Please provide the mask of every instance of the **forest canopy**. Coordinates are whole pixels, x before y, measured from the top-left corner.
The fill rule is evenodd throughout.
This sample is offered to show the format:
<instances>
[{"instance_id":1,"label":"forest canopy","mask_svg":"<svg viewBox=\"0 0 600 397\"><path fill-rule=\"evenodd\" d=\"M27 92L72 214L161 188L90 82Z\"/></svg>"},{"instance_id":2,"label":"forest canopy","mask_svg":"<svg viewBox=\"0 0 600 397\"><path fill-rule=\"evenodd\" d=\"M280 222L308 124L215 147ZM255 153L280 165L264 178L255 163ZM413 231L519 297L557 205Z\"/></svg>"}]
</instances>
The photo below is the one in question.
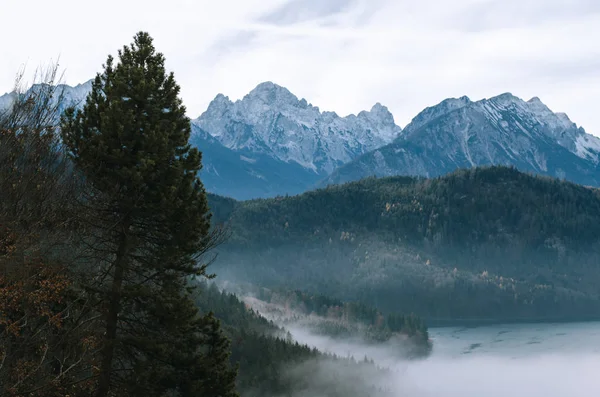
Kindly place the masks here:
<instances>
[{"instance_id":1,"label":"forest canopy","mask_svg":"<svg viewBox=\"0 0 600 397\"><path fill-rule=\"evenodd\" d=\"M312 191L298 196L237 202L209 194L209 202L217 215L214 220L227 224L232 237L220 251L219 272L231 278L241 278L264 285L306 289L344 299L356 299L370 303L385 311L416 312L432 321L469 319L484 321L531 319L548 320L595 318L600 317L598 264L600 257L600 194L598 190L555 179L522 173L513 168L496 166L457 171L446 176L429 179L404 177L374 178Z\"/></svg>"}]
</instances>

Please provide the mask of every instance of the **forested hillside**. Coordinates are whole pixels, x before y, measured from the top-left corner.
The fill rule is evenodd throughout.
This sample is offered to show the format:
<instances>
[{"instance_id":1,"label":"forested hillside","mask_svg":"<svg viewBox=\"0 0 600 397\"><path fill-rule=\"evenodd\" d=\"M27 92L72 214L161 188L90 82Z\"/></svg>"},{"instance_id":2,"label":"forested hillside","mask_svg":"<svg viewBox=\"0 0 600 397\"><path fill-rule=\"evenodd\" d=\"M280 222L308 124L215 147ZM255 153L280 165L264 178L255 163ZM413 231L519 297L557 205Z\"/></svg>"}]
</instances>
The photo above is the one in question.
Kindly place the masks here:
<instances>
[{"instance_id":1,"label":"forested hillside","mask_svg":"<svg viewBox=\"0 0 600 397\"><path fill-rule=\"evenodd\" d=\"M416 179L407 177L373 178L309 192L299 196L240 202L209 195L210 206L217 222L226 222L231 235L227 244L222 247L217 268L231 278L241 277L267 285L281 285L331 294L344 299L364 300L388 311L415 312L432 320L459 319L494 320L586 318L600 316L598 298L600 246L600 195L597 190L554 179L529 175L507 167L488 167L460 171L435 179Z\"/></svg>"},{"instance_id":2,"label":"forested hillside","mask_svg":"<svg viewBox=\"0 0 600 397\"><path fill-rule=\"evenodd\" d=\"M220 319L222 328L230 339L232 353L230 358L232 365L238 365L237 388L242 396L261 395L297 395L294 393L307 393L311 395L343 396L383 396L388 394L379 387L377 380L387 372L383 369L377 367L372 360L359 357L341 357L324 353L294 341L289 333L250 308L234 294L218 289L215 284L200 283L195 295L195 301L202 312L213 311L216 317ZM327 368L327 374L322 373L323 368Z\"/></svg>"}]
</instances>

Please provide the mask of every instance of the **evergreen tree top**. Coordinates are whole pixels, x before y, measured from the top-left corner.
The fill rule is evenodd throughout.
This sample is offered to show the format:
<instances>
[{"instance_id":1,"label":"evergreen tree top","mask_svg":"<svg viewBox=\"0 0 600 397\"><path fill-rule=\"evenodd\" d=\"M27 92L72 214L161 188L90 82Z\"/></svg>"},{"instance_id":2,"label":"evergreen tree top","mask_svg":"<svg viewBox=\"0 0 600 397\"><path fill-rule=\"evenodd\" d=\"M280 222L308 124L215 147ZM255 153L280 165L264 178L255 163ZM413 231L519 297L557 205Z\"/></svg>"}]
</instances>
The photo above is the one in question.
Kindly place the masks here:
<instances>
[{"instance_id":1,"label":"evergreen tree top","mask_svg":"<svg viewBox=\"0 0 600 397\"><path fill-rule=\"evenodd\" d=\"M97 75L82 111L68 110L62 120L63 136L74 161L96 188L111 197L124 214L133 218L162 216L166 224L176 224L177 229L191 234L191 240L197 241L207 234L209 214L203 187L196 175L201 167L201 156L198 150L189 146L190 121L185 114L185 108L178 96L180 89L174 78L174 74L165 72L163 55L155 50L151 37L143 31L135 36L133 43L119 51L117 61L110 55L107 60L103 72ZM201 251L201 247L196 246L187 252Z\"/></svg>"}]
</instances>

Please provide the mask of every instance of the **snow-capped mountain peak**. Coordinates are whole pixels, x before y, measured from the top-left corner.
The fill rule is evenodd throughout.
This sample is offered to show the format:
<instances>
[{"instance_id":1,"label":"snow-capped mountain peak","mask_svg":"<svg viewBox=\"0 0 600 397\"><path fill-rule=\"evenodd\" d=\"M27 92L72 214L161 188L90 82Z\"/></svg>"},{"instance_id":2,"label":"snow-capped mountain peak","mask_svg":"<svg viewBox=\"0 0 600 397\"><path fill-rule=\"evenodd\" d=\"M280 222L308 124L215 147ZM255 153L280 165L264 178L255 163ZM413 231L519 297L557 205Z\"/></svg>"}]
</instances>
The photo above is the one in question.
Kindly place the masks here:
<instances>
[{"instance_id":1,"label":"snow-capped mountain peak","mask_svg":"<svg viewBox=\"0 0 600 397\"><path fill-rule=\"evenodd\" d=\"M281 105L286 104L292 106L302 105L296 96L293 94L286 88L269 81L258 84L252 91L251 91L246 95L244 99L257 100L269 105L273 105L277 104Z\"/></svg>"},{"instance_id":2,"label":"snow-capped mountain peak","mask_svg":"<svg viewBox=\"0 0 600 397\"><path fill-rule=\"evenodd\" d=\"M422 128L426 124L434 122L444 116L461 109L468 109L479 114L501 131L509 132L513 129L532 138L536 136L543 138L550 138L579 156L597 159L595 154L596 142L600 142L599 138L586 134L584 130L571 121L565 113L555 113L537 97L525 101L508 92L494 97L473 102L468 97L454 98L447 99L434 106L427 108L414 118L410 124L406 126L403 136L397 138L400 140L404 139ZM579 139L580 146L587 149L577 149L578 136L586 136L586 139Z\"/></svg>"},{"instance_id":3,"label":"snow-capped mountain peak","mask_svg":"<svg viewBox=\"0 0 600 397\"><path fill-rule=\"evenodd\" d=\"M427 108L417 115L393 143L366 154L336 170L325 180L324 184L345 182L371 175L385 176L390 175L406 175L437 176L460 168L494 164L513 165L522 170L563 178L587 185L600 186L600 138L588 134L574 123L563 113L554 113L537 96L525 101L508 92L494 97L473 102L467 97L447 99L434 106Z\"/></svg>"},{"instance_id":4,"label":"snow-capped mountain peak","mask_svg":"<svg viewBox=\"0 0 600 397\"><path fill-rule=\"evenodd\" d=\"M220 93L206 110L194 123L218 139L221 144L233 150L252 150L286 162L295 162L319 174L327 174L337 167L368 151L389 143L400 134L401 130L394 122L393 116L386 107L378 103L374 105L370 111L363 111L356 115L341 117L334 112L321 112L319 108L310 104L304 99L299 99L287 89L272 82L265 82L260 84L241 99L233 102Z\"/></svg>"},{"instance_id":5,"label":"snow-capped mountain peak","mask_svg":"<svg viewBox=\"0 0 600 397\"><path fill-rule=\"evenodd\" d=\"M539 97L535 96L533 97L527 101L528 103L533 104L539 104L543 105Z\"/></svg>"},{"instance_id":6,"label":"snow-capped mountain peak","mask_svg":"<svg viewBox=\"0 0 600 397\"><path fill-rule=\"evenodd\" d=\"M581 158L591 160L597 164L600 160L600 153L597 149L600 145L600 138L588 134L569 119L565 113L555 113L536 96L525 102L521 99L510 94L504 94L499 96L479 101L475 104L491 123L498 125L503 130L515 127L532 139L536 137L544 139L549 138L576 155Z\"/></svg>"},{"instance_id":7,"label":"snow-capped mountain peak","mask_svg":"<svg viewBox=\"0 0 600 397\"><path fill-rule=\"evenodd\" d=\"M449 98L442 101L438 105L426 108L413 119L410 124L405 127L403 135L409 134L411 130L416 130L429 122L458 109L463 108L472 103L472 102L466 95L459 98ZM401 140L401 137L397 138Z\"/></svg>"},{"instance_id":8,"label":"snow-capped mountain peak","mask_svg":"<svg viewBox=\"0 0 600 397\"><path fill-rule=\"evenodd\" d=\"M393 123L394 121L393 116L387 107L382 105L378 101L375 105L374 104L369 112L364 110L358 113L357 117L362 118L373 120L379 120L384 122Z\"/></svg>"}]
</instances>

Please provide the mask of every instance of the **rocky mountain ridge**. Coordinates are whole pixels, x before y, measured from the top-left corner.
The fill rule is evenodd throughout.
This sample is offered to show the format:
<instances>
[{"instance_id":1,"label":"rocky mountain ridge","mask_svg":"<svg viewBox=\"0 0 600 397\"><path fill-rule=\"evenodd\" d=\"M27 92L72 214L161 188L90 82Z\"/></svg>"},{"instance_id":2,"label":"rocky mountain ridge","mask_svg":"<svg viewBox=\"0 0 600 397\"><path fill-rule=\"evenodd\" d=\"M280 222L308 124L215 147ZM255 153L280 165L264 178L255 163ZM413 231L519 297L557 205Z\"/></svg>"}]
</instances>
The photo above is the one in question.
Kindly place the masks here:
<instances>
[{"instance_id":1,"label":"rocky mountain ridge","mask_svg":"<svg viewBox=\"0 0 600 397\"><path fill-rule=\"evenodd\" d=\"M223 145L233 150L250 150L256 153L265 154L285 162L294 162L322 176L328 175L336 168L362 154L391 142L401 134L401 128L395 124L393 117L387 108L378 103L374 105L370 111L363 111L355 115L340 117L334 112L321 112L319 108L310 104L304 99L299 99L287 89L271 82L265 82L260 84L242 99L234 102L222 94L217 95L204 113L193 122L218 140Z\"/></svg>"},{"instance_id":2,"label":"rocky mountain ridge","mask_svg":"<svg viewBox=\"0 0 600 397\"><path fill-rule=\"evenodd\" d=\"M263 82L241 99L234 101L219 93L201 116L192 121L191 142L203 152L204 167L201 176L208 191L238 199L246 199L300 193L321 186L357 180L367 176L409 175L431 177L450 173L457 169L485 165L512 165L523 171L556 177L591 186L600 186L600 138L589 134L570 120L566 114L553 112L537 97L525 101L509 93L473 102L469 97L450 98L423 110L403 130L395 122L393 116L385 106L377 103L370 110L342 117L333 112L324 111L291 93L288 89L271 82ZM63 84L58 91L63 93L65 106L82 104L91 88L91 81L72 87ZM0 110L9 107L16 94L10 93L0 97Z\"/></svg>"},{"instance_id":3,"label":"rocky mountain ridge","mask_svg":"<svg viewBox=\"0 0 600 397\"><path fill-rule=\"evenodd\" d=\"M393 142L364 155L342 166L324 180L321 185L340 183L356 180L369 176L409 175L430 177L442 175L458 169L486 165L512 165L521 170L565 179L586 185L600 186L600 138L589 134L570 120L566 114L553 112L536 97L525 101L509 93L474 102L467 97L447 99L435 106L427 108L416 116L404 129L402 134Z\"/></svg>"}]
</instances>

